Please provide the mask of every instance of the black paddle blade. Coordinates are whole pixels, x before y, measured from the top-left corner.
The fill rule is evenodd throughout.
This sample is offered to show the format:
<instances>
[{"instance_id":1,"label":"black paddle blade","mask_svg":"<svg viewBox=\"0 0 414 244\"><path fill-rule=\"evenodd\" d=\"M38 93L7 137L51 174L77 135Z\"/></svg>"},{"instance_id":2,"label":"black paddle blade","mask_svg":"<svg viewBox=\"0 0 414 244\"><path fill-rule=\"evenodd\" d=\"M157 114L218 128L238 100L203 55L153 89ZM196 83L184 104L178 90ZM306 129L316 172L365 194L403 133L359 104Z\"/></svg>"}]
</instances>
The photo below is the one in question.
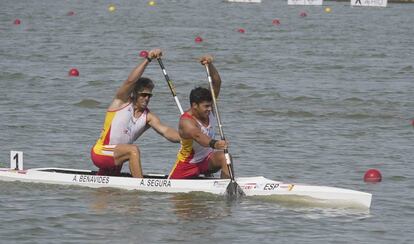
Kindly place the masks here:
<instances>
[{"instance_id":1,"label":"black paddle blade","mask_svg":"<svg viewBox=\"0 0 414 244\"><path fill-rule=\"evenodd\" d=\"M230 181L230 182L227 187L226 192L226 196L230 199L237 199L242 197L246 195L245 194L239 185L234 181Z\"/></svg>"}]
</instances>

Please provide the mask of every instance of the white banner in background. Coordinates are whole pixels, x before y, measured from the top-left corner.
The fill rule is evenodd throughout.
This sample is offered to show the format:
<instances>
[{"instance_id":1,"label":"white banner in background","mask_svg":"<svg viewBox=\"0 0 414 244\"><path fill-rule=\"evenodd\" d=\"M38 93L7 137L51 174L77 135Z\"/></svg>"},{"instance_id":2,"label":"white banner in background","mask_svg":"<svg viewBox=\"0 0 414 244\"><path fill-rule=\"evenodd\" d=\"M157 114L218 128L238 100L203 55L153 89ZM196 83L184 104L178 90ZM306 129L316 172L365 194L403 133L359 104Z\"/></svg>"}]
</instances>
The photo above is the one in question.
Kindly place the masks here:
<instances>
[{"instance_id":1,"label":"white banner in background","mask_svg":"<svg viewBox=\"0 0 414 244\"><path fill-rule=\"evenodd\" d=\"M250 3L261 3L261 0L227 0L227 2L235 2Z\"/></svg>"},{"instance_id":2,"label":"white banner in background","mask_svg":"<svg viewBox=\"0 0 414 244\"><path fill-rule=\"evenodd\" d=\"M288 0L288 5L321 5L323 4L323 0Z\"/></svg>"},{"instance_id":3,"label":"white banner in background","mask_svg":"<svg viewBox=\"0 0 414 244\"><path fill-rule=\"evenodd\" d=\"M386 7L387 5L387 0L350 0L350 5L353 6L366 6L371 7L369 6L378 7Z\"/></svg>"}]
</instances>

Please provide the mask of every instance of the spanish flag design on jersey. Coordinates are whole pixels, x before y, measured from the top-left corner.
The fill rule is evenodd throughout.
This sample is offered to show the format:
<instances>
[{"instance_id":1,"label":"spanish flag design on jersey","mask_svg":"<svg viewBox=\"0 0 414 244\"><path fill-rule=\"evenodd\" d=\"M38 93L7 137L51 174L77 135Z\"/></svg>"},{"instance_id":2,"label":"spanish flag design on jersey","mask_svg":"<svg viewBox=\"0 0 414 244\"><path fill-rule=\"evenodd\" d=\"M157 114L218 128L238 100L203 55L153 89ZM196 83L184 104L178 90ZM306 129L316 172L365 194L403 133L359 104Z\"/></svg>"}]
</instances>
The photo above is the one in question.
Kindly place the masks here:
<instances>
[{"instance_id":1,"label":"spanish flag design on jersey","mask_svg":"<svg viewBox=\"0 0 414 244\"><path fill-rule=\"evenodd\" d=\"M134 113L133 104L129 103L122 108L118 110L108 110L106 115L103 128L100 136L93 148L93 153L104 156L113 156L113 152L116 145L121 144L131 144L148 128L147 121L147 115L149 111L147 108L138 118L134 118Z\"/></svg>"},{"instance_id":2,"label":"spanish flag design on jersey","mask_svg":"<svg viewBox=\"0 0 414 244\"><path fill-rule=\"evenodd\" d=\"M207 158L213 151L213 149L209 147L202 146L192 139L181 138L181 147L177 155L177 158L173 168L170 174L171 175L180 163L187 163L196 164L201 162ZM207 135L211 138L214 138L215 133L214 128L214 123L215 119L213 113L209 113L209 125L205 126L199 121L187 112L185 112L181 117L181 119L190 119L195 120L198 124L203 134Z\"/></svg>"}]
</instances>

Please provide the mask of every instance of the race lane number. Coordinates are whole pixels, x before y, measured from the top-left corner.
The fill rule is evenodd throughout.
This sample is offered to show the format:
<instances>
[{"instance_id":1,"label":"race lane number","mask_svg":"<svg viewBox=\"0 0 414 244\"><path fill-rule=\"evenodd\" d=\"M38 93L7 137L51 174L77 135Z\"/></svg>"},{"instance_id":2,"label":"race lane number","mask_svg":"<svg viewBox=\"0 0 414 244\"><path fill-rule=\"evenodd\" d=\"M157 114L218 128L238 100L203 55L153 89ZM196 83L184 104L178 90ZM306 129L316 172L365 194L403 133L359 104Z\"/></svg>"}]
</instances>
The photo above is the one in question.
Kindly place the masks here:
<instances>
[{"instance_id":1,"label":"race lane number","mask_svg":"<svg viewBox=\"0 0 414 244\"><path fill-rule=\"evenodd\" d=\"M23 152L21 151L10 151L10 168L13 169L19 170L23 170Z\"/></svg>"}]
</instances>

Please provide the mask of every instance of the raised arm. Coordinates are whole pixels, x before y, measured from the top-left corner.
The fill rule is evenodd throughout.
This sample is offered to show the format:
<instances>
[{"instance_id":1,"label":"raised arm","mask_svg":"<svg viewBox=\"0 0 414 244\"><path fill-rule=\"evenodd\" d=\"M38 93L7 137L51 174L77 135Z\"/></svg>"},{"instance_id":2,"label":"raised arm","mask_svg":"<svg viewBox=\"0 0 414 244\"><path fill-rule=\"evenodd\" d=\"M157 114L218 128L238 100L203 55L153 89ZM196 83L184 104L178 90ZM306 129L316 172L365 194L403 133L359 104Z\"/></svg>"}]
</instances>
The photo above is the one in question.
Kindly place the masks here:
<instances>
[{"instance_id":1,"label":"raised arm","mask_svg":"<svg viewBox=\"0 0 414 244\"><path fill-rule=\"evenodd\" d=\"M203 65L208 64L209 66L210 74L212 79L214 91L216 98L220 95L219 94L221 86L221 79L219 74L217 70L213 64L213 57L210 55L205 55L200 58L200 63Z\"/></svg>"},{"instance_id":2,"label":"raised arm","mask_svg":"<svg viewBox=\"0 0 414 244\"><path fill-rule=\"evenodd\" d=\"M149 63L150 61L147 59L145 59L131 71L128 77L124 82L118 89L115 95L114 99L109 107L109 109L119 109L121 106L129 101L130 95L134 86L136 82L143 74L145 69ZM156 58L161 57L162 53L163 52L159 49L154 49L149 52L148 57L148 58L152 59Z\"/></svg>"}]
</instances>

